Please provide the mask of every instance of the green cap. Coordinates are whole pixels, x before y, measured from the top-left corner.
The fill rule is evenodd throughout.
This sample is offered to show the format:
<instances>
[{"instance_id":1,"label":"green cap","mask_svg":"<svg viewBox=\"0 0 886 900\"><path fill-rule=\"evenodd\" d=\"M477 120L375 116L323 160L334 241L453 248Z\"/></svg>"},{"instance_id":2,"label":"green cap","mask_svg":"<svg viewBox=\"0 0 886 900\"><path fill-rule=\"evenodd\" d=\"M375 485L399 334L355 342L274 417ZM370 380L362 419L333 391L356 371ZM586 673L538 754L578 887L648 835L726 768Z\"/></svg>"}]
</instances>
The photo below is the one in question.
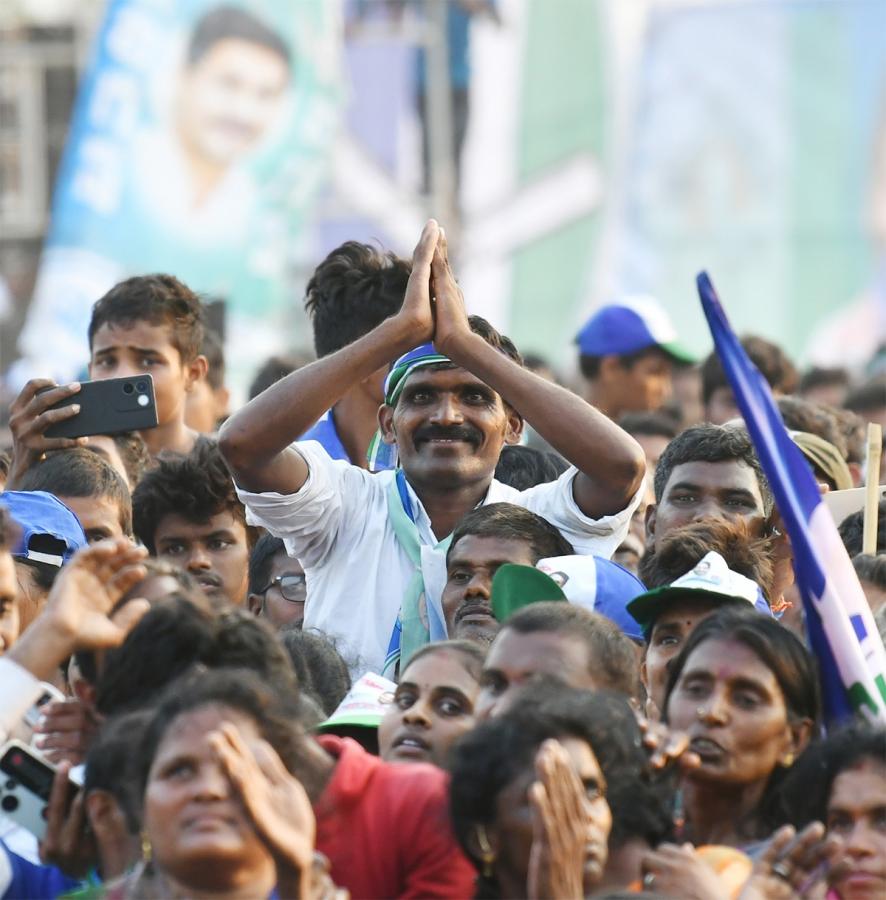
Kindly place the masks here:
<instances>
[{"instance_id":1,"label":"green cap","mask_svg":"<svg viewBox=\"0 0 886 900\"><path fill-rule=\"evenodd\" d=\"M504 564L496 571L491 584L491 603L494 616L499 622L503 622L512 614L523 607L533 603L547 601L561 601L568 602L566 595L552 578L534 567L512 564Z\"/></svg>"}]
</instances>

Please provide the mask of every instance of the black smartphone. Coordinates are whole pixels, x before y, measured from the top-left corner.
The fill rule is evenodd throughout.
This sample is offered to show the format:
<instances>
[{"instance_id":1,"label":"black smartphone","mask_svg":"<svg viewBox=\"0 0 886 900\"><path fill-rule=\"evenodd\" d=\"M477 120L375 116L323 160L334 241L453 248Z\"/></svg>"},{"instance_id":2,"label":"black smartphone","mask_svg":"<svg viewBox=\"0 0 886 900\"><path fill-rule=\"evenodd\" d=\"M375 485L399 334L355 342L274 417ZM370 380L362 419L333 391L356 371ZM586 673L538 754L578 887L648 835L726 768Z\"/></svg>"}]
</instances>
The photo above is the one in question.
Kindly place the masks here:
<instances>
[{"instance_id":1,"label":"black smartphone","mask_svg":"<svg viewBox=\"0 0 886 900\"><path fill-rule=\"evenodd\" d=\"M80 391L56 404L52 408L59 408L76 404L80 404L80 412L71 418L51 425L45 432L46 437L64 437L68 438L142 430L157 426L158 422L152 377L148 374L102 380L82 382Z\"/></svg>"}]
</instances>

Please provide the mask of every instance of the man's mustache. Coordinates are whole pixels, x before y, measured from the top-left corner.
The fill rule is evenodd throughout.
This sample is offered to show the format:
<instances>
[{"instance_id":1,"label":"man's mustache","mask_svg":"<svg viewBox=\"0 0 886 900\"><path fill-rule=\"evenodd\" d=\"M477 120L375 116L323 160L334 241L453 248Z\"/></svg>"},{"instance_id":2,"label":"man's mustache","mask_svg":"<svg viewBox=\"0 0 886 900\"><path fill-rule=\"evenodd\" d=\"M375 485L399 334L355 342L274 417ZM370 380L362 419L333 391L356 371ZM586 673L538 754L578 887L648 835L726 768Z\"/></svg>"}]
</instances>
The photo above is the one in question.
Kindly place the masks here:
<instances>
[{"instance_id":1,"label":"man's mustache","mask_svg":"<svg viewBox=\"0 0 886 900\"><path fill-rule=\"evenodd\" d=\"M470 426L426 426L416 431L413 439L416 445L427 441L438 440L465 441L477 447L482 441L484 437L479 430Z\"/></svg>"}]
</instances>

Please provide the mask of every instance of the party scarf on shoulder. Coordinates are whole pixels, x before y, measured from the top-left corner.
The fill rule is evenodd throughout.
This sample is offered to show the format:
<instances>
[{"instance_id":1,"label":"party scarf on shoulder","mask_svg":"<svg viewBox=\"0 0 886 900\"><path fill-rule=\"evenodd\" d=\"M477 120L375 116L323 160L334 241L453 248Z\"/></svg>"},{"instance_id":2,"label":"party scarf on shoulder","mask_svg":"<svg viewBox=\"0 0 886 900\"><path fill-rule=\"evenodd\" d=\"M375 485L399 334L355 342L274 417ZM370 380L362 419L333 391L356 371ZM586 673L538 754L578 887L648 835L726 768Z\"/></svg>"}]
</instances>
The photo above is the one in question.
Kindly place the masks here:
<instances>
[{"instance_id":1,"label":"party scarf on shoulder","mask_svg":"<svg viewBox=\"0 0 886 900\"><path fill-rule=\"evenodd\" d=\"M416 651L430 640L430 628L429 619L431 612L426 596L421 554L422 543L418 531L403 471L398 469L387 490L388 517L398 541L406 552L414 567L413 573L401 601L401 608L390 639L382 675L396 681L398 663L401 670ZM451 534L433 546L435 550L447 551L451 541Z\"/></svg>"}]
</instances>

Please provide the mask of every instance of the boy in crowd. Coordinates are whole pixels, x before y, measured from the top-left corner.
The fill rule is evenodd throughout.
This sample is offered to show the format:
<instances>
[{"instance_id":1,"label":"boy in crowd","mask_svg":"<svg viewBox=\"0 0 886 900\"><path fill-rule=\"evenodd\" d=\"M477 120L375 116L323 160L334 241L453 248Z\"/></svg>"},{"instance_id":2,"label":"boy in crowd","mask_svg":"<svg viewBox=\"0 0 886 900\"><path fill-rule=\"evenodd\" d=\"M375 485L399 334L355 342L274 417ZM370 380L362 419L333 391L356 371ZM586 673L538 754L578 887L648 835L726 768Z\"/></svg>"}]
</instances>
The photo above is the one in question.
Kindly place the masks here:
<instances>
[{"instance_id":1,"label":"boy in crowd","mask_svg":"<svg viewBox=\"0 0 886 900\"><path fill-rule=\"evenodd\" d=\"M249 553L255 539L255 531L246 525L244 508L237 498L231 478L215 443L203 438L188 455L170 455L161 458L156 468L146 473L133 495L134 532L153 557L166 560L188 571L214 603L240 606L246 603Z\"/></svg>"},{"instance_id":2,"label":"boy in crowd","mask_svg":"<svg viewBox=\"0 0 886 900\"><path fill-rule=\"evenodd\" d=\"M746 336L741 339L741 344L753 363L769 384L775 396L792 394L796 391L799 379L798 373L793 363L779 346L757 336ZM718 356L714 350L701 365L702 393L705 421L719 425L741 417L730 386Z\"/></svg>"},{"instance_id":3,"label":"boy in crowd","mask_svg":"<svg viewBox=\"0 0 886 900\"><path fill-rule=\"evenodd\" d=\"M445 579L445 550L452 530L465 513L481 503L511 501L546 517L579 551L609 557L620 542L638 498L646 466L639 446L612 422L571 393L523 369L516 349L481 318L469 319L447 260L445 236L432 219L421 232L402 309L351 345L291 374L231 417L221 431L220 443L253 522L282 537L290 554L301 561L309 578L305 625L341 638L344 655L360 657L368 670L391 669L428 640L446 634L439 599ZM399 455L399 470L369 475L360 468L333 460L312 441L290 445L316 417L399 357L385 384L385 404L378 412L381 442ZM557 481L521 493L493 481L493 475L503 444L519 442L524 417L573 466Z\"/></svg>"},{"instance_id":4,"label":"boy in crowd","mask_svg":"<svg viewBox=\"0 0 886 900\"><path fill-rule=\"evenodd\" d=\"M671 377L674 362L689 363L694 360L676 343L676 332L665 311L654 298L645 296L625 297L618 303L602 307L589 319L576 338L580 353L579 364L586 388L585 399L616 422L625 413L658 410L668 401L672 390Z\"/></svg>"},{"instance_id":5,"label":"boy in crowd","mask_svg":"<svg viewBox=\"0 0 886 900\"><path fill-rule=\"evenodd\" d=\"M349 240L331 252L315 271L306 288L305 306L312 323L316 356L322 358L338 351L366 335L401 308L410 272L410 263L389 252L384 253L368 245ZM367 452L377 427L377 412L384 399L383 383L388 371L387 363L353 385L300 439L318 441L333 459L343 459L363 468L367 467Z\"/></svg>"},{"instance_id":6,"label":"boy in crowd","mask_svg":"<svg viewBox=\"0 0 886 900\"><path fill-rule=\"evenodd\" d=\"M88 447L104 456L120 471L121 466L127 473L130 489L145 467L144 450L154 457L163 450L188 452L198 436L184 422L186 396L196 381L206 374L206 358L198 353L203 337L203 311L199 298L176 278L166 275L135 276L115 286L95 304L89 328L90 377L96 380L148 373L152 375L159 423L141 434L141 444L134 435L51 438L44 436L48 426L75 417L81 408L76 404L54 409L56 403L76 395L81 390L78 382L60 386L50 379L31 379L10 407L10 428L13 438L13 460L8 483L15 488L26 471L51 451Z\"/></svg>"},{"instance_id":7,"label":"boy in crowd","mask_svg":"<svg viewBox=\"0 0 886 900\"><path fill-rule=\"evenodd\" d=\"M157 274L134 277L119 283L94 305L88 331L90 354L89 375L96 380L143 374L152 375L159 425L141 432L152 458L164 450L187 454L193 447L198 435L185 422L186 396L207 373L207 359L200 352L204 331L202 303L195 293L172 275Z\"/></svg>"},{"instance_id":8,"label":"boy in crowd","mask_svg":"<svg viewBox=\"0 0 886 900\"><path fill-rule=\"evenodd\" d=\"M226 384L226 371L224 349L221 337L213 330L206 328L200 353L207 359L207 370L204 376L194 383L191 390L186 396L185 424L200 434L213 434L228 415L230 406L230 392Z\"/></svg>"},{"instance_id":9,"label":"boy in crowd","mask_svg":"<svg viewBox=\"0 0 886 900\"><path fill-rule=\"evenodd\" d=\"M132 506L128 487L117 471L102 456L85 448L75 448L50 454L26 472L17 486L20 491L44 491L54 495L76 515L86 535L87 542L92 543L110 537L132 536Z\"/></svg>"}]
</instances>

